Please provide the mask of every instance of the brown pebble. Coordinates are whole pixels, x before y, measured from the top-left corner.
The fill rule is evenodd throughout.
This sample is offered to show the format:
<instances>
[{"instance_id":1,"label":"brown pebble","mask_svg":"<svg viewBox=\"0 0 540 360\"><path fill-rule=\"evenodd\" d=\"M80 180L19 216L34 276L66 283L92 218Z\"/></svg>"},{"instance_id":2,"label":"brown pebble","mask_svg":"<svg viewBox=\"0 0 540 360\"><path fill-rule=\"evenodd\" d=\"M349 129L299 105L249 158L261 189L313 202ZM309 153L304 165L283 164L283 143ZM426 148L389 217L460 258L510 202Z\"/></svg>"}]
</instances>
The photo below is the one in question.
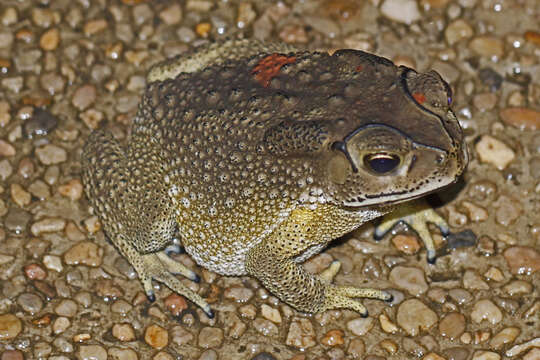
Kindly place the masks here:
<instances>
[{"instance_id":1,"label":"brown pebble","mask_svg":"<svg viewBox=\"0 0 540 360\"><path fill-rule=\"evenodd\" d=\"M83 186L80 180L78 179L73 179L71 180L65 184L58 187L58 192L63 196L67 197L73 201L79 200L81 198L83 190Z\"/></svg>"},{"instance_id":2,"label":"brown pebble","mask_svg":"<svg viewBox=\"0 0 540 360\"><path fill-rule=\"evenodd\" d=\"M164 299L164 303L167 309L175 316L179 316L188 306L185 297L182 296L174 293L171 294Z\"/></svg>"},{"instance_id":3,"label":"brown pebble","mask_svg":"<svg viewBox=\"0 0 540 360\"><path fill-rule=\"evenodd\" d=\"M15 147L9 143L1 139L0 140L0 156L6 157L10 157L15 155L16 153Z\"/></svg>"},{"instance_id":4,"label":"brown pebble","mask_svg":"<svg viewBox=\"0 0 540 360\"><path fill-rule=\"evenodd\" d=\"M74 93L72 99L72 104L79 110L84 110L94 103L96 99L97 93L95 86L88 84L89 85L84 85L78 88Z\"/></svg>"},{"instance_id":5,"label":"brown pebble","mask_svg":"<svg viewBox=\"0 0 540 360\"><path fill-rule=\"evenodd\" d=\"M514 246L516 247L511 247L505 250L503 254L506 261L512 273L520 275L523 274L529 275L534 273L540 269L540 253L536 249L528 247L520 246Z\"/></svg>"},{"instance_id":6,"label":"brown pebble","mask_svg":"<svg viewBox=\"0 0 540 360\"><path fill-rule=\"evenodd\" d=\"M112 334L117 340L126 342L135 340L135 333L133 328L131 324L127 323L118 323L113 325L112 330Z\"/></svg>"},{"instance_id":7,"label":"brown pebble","mask_svg":"<svg viewBox=\"0 0 540 360\"><path fill-rule=\"evenodd\" d=\"M36 149L35 153L38 159L42 164L47 165L58 164L67 161L67 154L66 150L58 146L50 144L45 145L40 147Z\"/></svg>"},{"instance_id":8,"label":"brown pebble","mask_svg":"<svg viewBox=\"0 0 540 360\"><path fill-rule=\"evenodd\" d=\"M302 350L312 347L316 345L315 336L315 332L312 324L310 320L304 318L300 318L292 321L289 327L285 343L289 346Z\"/></svg>"},{"instance_id":9,"label":"brown pebble","mask_svg":"<svg viewBox=\"0 0 540 360\"><path fill-rule=\"evenodd\" d=\"M329 331L322 337L320 341L323 345L330 346L338 346L344 344L344 337L343 339L344 334L342 330L336 329L334 329Z\"/></svg>"},{"instance_id":10,"label":"brown pebble","mask_svg":"<svg viewBox=\"0 0 540 360\"><path fill-rule=\"evenodd\" d=\"M540 46L540 32L530 30L532 31L526 31L524 35L525 40L530 42L536 45L536 46Z\"/></svg>"},{"instance_id":11,"label":"brown pebble","mask_svg":"<svg viewBox=\"0 0 540 360\"><path fill-rule=\"evenodd\" d=\"M395 247L400 251L408 255L416 254L420 249L420 244L415 236L411 235L398 234L392 238L392 242Z\"/></svg>"},{"instance_id":12,"label":"brown pebble","mask_svg":"<svg viewBox=\"0 0 540 360\"><path fill-rule=\"evenodd\" d=\"M51 51L55 50L58 46L60 41L60 34L58 29L57 28L53 28L48 30L44 33L42 35L39 42L42 49L46 51Z\"/></svg>"},{"instance_id":13,"label":"brown pebble","mask_svg":"<svg viewBox=\"0 0 540 360\"><path fill-rule=\"evenodd\" d=\"M22 352L18 350L5 350L2 354L1 360L24 360L24 356Z\"/></svg>"},{"instance_id":14,"label":"brown pebble","mask_svg":"<svg viewBox=\"0 0 540 360\"><path fill-rule=\"evenodd\" d=\"M212 28L212 26L211 24L207 22L196 24L195 31L199 36L204 38L208 37L209 34Z\"/></svg>"},{"instance_id":15,"label":"brown pebble","mask_svg":"<svg viewBox=\"0 0 540 360\"><path fill-rule=\"evenodd\" d=\"M25 266L24 269L25 274L28 279L33 280L43 280L47 277L47 273L45 269L38 264L33 263L35 264L30 264Z\"/></svg>"},{"instance_id":16,"label":"brown pebble","mask_svg":"<svg viewBox=\"0 0 540 360\"><path fill-rule=\"evenodd\" d=\"M500 111L500 116L504 123L511 125L518 128L522 130L535 130L540 129L540 112L533 109L520 107L515 107L513 108L507 108Z\"/></svg>"},{"instance_id":17,"label":"brown pebble","mask_svg":"<svg viewBox=\"0 0 540 360\"><path fill-rule=\"evenodd\" d=\"M459 338L465 330L466 320L463 314L454 312L446 315L442 319L439 324L439 333L444 337L446 337L452 340Z\"/></svg>"},{"instance_id":18,"label":"brown pebble","mask_svg":"<svg viewBox=\"0 0 540 360\"><path fill-rule=\"evenodd\" d=\"M83 30L86 36L89 36L94 35L102 31L108 27L106 20L102 19L96 19L98 20L93 20L89 21L84 25L84 29Z\"/></svg>"},{"instance_id":19,"label":"brown pebble","mask_svg":"<svg viewBox=\"0 0 540 360\"><path fill-rule=\"evenodd\" d=\"M20 207L24 207L30 204L31 202L31 194L24 189L23 187L18 184L14 183L15 184L11 184L10 189L11 197L14 202Z\"/></svg>"},{"instance_id":20,"label":"brown pebble","mask_svg":"<svg viewBox=\"0 0 540 360\"><path fill-rule=\"evenodd\" d=\"M422 331L426 331L436 324L438 319L437 314L418 299L412 298L414 299L409 299L403 302L399 305L396 318L398 325L402 327L409 335L414 336L418 335Z\"/></svg>"},{"instance_id":21,"label":"brown pebble","mask_svg":"<svg viewBox=\"0 0 540 360\"><path fill-rule=\"evenodd\" d=\"M199 346L206 349L211 348L217 348L221 346L224 337L223 330L219 328L213 327L205 327L201 329L199 334L198 343Z\"/></svg>"},{"instance_id":22,"label":"brown pebble","mask_svg":"<svg viewBox=\"0 0 540 360\"><path fill-rule=\"evenodd\" d=\"M30 229L31 233L35 236L39 236L44 233L50 233L63 231L67 222L63 219L55 218L46 218L44 219L32 224Z\"/></svg>"},{"instance_id":23,"label":"brown pebble","mask_svg":"<svg viewBox=\"0 0 540 360\"><path fill-rule=\"evenodd\" d=\"M154 324L147 327L145 331L144 338L146 343L152 347L156 349L161 349L168 345L168 334L167 330L157 325Z\"/></svg>"},{"instance_id":24,"label":"brown pebble","mask_svg":"<svg viewBox=\"0 0 540 360\"><path fill-rule=\"evenodd\" d=\"M103 254L103 250L96 244L92 242L87 241L83 241L73 246L67 251L64 254L64 261L69 265L85 265L93 267L97 267L101 265L102 261Z\"/></svg>"},{"instance_id":25,"label":"brown pebble","mask_svg":"<svg viewBox=\"0 0 540 360\"><path fill-rule=\"evenodd\" d=\"M469 43L469 47L475 52L479 55L489 57L494 57L500 58L504 53L504 44L502 40L496 37L488 36L478 36Z\"/></svg>"},{"instance_id":26,"label":"brown pebble","mask_svg":"<svg viewBox=\"0 0 540 360\"><path fill-rule=\"evenodd\" d=\"M12 314L5 314L0 316L0 340L9 340L15 338L22 330L22 324L21 320Z\"/></svg>"}]
</instances>

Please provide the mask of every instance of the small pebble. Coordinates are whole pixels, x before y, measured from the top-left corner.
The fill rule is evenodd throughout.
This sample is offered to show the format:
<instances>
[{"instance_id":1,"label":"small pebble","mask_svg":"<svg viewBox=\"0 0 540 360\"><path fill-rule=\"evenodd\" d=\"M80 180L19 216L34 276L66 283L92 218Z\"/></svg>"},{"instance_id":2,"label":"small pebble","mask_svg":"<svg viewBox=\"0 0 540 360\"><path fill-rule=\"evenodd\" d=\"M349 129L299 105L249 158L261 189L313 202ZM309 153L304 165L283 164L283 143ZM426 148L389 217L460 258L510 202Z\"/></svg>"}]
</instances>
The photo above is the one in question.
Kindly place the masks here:
<instances>
[{"instance_id":1,"label":"small pebble","mask_svg":"<svg viewBox=\"0 0 540 360\"><path fill-rule=\"evenodd\" d=\"M39 236L44 233L51 233L63 231L67 222L63 219L55 218L47 218L37 222L33 224L30 229L31 233L35 236Z\"/></svg>"},{"instance_id":2,"label":"small pebble","mask_svg":"<svg viewBox=\"0 0 540 360\"><path fill-rule=\"evenodd\" d=\"M12 200L20 207L24 207L30 204L31 202L31 194L25 190L22 186L16 183L12 184L11 183L10 191Z\"/></svg>"},{"instance_id":3,"label":"small pebble","mask_svg":"<svg viewBox=\"0 0 540 360\"><path fill-rule=\"evenodd\" d=\"M61 195L69 198L70 200L75 201L79 200L82 196L83 190L83 186L80 180L78 179L72 179L65 184L58 187L58 191Z\"/></svg>"},{"instance_id":4,"label":"small pebble","mask_svg":"<svg viewBox=\"0 0 540 360\"><path fill-rule=\"evenodd\" d=\"M402 328L411 336L416 336L422 331L426 331L436 324L438 319L437 314L418 299L408 299L399 305L396 318L398 325Z\"/></svg>"},{"instance_id":5,"label":"small pebble","mask_svg":"<svg viewBox=\"0 0 540 360\"><path fill-rule=\"evenodd\" d=\"M380 347L386 351L389 355L393 355L397 352L398 348L397 344L391 340L387 339L383 340L379 343L379 345Z\"/></svg>"},{"instance_id":6,"label":"small pebble","mask_svg":"<svg viewBox=\"0 0 540 360\"><path fill-rule=\"evenodd\" d=\"M421 246L416 236L399 234L392 238L392 243L397 249L405 254L410 255L416 254L420 250Z\"/></svg>"},{"instance_id":7,"label":"small pebble","mask_svg":"<svg viewBox=\"0 0 540 360\"><path fill-rule=\"evenodd\" d=\"M446 315L442 318L439 324L439 333L444 337L446 337L452 340L459 338L465 330L466 320L463 314L454 312Z\"/></svg>"},{"instance_id":8,"label":"small pebble","mask_svg":"<svg viewBox=\"0 0 540 360\"><path fill-rule=\"evenodd\" d=\"M81 345L79 348L78 354L78 358L82 360L104 360L108 359L107 352L102 346L98 345Z\"/></svg>"},{"instance_id":9,"label":"small pebble","mask_svg":"<svg viewBox=\"0 0 540 360\"><path fill-rule=\"evenodd\" d=\"M60 316L68 317L69 318L75 316L77 312L77 304L75 301L68 299L63 299L54 309L55 313Z\"/></svg>"},{"instance_id":10,"label":"small pebble","mask_svg":"<svg viewBox=\"0 0 540 360\"><path fill-rule=\"evenodd\" d=\"M191 344L194 338L193 334L182 326L175 326L170 330L171 342L173 343L180 346L187 344Z\"/></svg>"},{"instance_id":11,"label":"small pebble","mask_svg":"<svg viewBox=\"0 0 540 360\"><path fill-rule=\"evenodd\" d=\"M277 326L272 322L266 319L265 319L258 317L252 322L253 327L261 334L265 336L277 336L279 332L279 330Z\"/></svg>"},{"instance_id":12,"label":"small pebble","mask_svg":"<svg viewBox=\"0 0 540 360\"><path fill-rule=\"evenodd\" d=\"M505 355L509 357L513 357L518 355L524 352L533 347L535 347L540 348L540 336L535 338L528 341L514 346L508 350L506 351Z\"/></svg>"},{"instance_id":13,"label":"small pebble","mask_svg":"<svg viewBox=\"0 0 540 360\"><path fill-rule=\"evenodd\" d=\"M494 166L499 170L503 170L507 167L509 163L513 161L515 157L515 154L513 150L503 142L489 135L483 135L480 140L476 145L475 148L479 156L481 161L488 163Z\"/></svg>"},{"instance_id":14,"label":"small pebble","mask_svg":"<svg viewBox=\"0 0 540 360\"><path fill-rule=\"evenodd\" d=\"M51 51L55 50L58 46L60 42L60 33L58 29L57 28L53 28L48 30L41 36L39 43L41 48L46 51Z\"/></svg>"},{"instance_id":15,"label":"small pebble","mask_svg":"<svg viewBox=\"0 0 540 360\"><path fill-rule=\"evenodd\" d=\"M483 299L476 302L473 307L471 314L471 318L474 322L479 323L485 320L491 324L494 325L498 323L502 320L502 312L491 300L487 299Z\"/></svg>"},{"instance_id":16,"label":"small pebble","mask_svg":"<svg viewBox=\"0 0 540 360\"><path fill-rule=\"evenodd\" d=\"M0 140L0 156L6 157L10 157L15 155L16 153L15 147L7 142L1 139Z\"/></svg>"},{"instance_id":17,"label":"small pebble","mask_svg":"<svg viewBox=\"0 0 540 360\"><path fill-rule=\"evenodd\" d=\"M225 289L223 294L225 298L230 299L237 302L244 303L248 301L253 297L254 293L252 289L239 285L235 285L228 287Z\"/></svg>"},{"instance_id":18,"label":"small pebble","mask_svg":"<svg viewBox=\"0 0 540 360\"><path fill-rule=\"evenodd\" d=\"M52 326L53 332L56 334L60 334L66 331L71 325L71 321L66 317L64 317L60 316L55 319Z\"/></svg>"},{"instance_id":19,"label":"small pebble","mask_svg":"<svg viewBox=\"0 0 540 360\"><path fill-rule=\"evenodd\" d=\"M400 288L408 291L412 296L417 296L424 293L428 290L428 286L425 279L424 273L421 269L413 267L397 266L390 271L389 280L393 283Z\"/></svg>"},{"instance_id":20,"label":"small pebble","mask_svg":"<svg viewBox=\"0 0 540 360\"><path fill-rule=\"evenodd\" d=\"M50 144L45 145L40 147L36 149L35 153L38 159L42 164L46 165L59 164L65 162L67 159L67 152L62 148L58 146Z\"/></svg>"},{"instance_id":21,"label":"small pebble","mask_svg":"<svg viewBox=\"0 0 540 360\"><path fill-rule=\"evenodd\" d=\"M91 36L96 34L102 31L108 27L106 20L100 19L96 19L98 20L93 20L89 21L84 25L84 29L83 30L86 36Z\"/></svg>"},{"instance_id":22,"label":"small pebble","mask_svg":"<svg viewBox=\"0 0 540 360\"><path fill-rule=\"evenodd\" d=\"M94 103L96 99L97 93L95 86L91 85L83 85L76 90L73 95L72 100L72 104L80 111L84 110Z\"/></svg>"},{"instance_id":23,"label":"small pebble","mask_svg":"<svg viewBox=\"0 0 540 360\"><path fill-rule=\"evenodd\" d=\"M40 297L32 293L24 293L19 295L17 299L17 303L23 310L31 315L34 315L41 311L43 307L43 302Z\"/></svg>"},{"instance_id":24,"label":"small pebble","mask_svg":"<svg viewBox=\"0 0 540 360\"><path fill-rule=\"evenodd\" d=\"M494 352L482 350L477 350L473 355L472 360L499 360L501 359L500 355Z\"/></svg>"},{"instance_id":25,"label":"small pebble","mask_svg":"<svg viewBox=\"0 0 540 360\"><path fill-rule=\"evenodd\" d=\"M69 265L84 265L92 267L97 267L101 265L102 261L103 254L103 250L96 244L92 242L87 241L83 241L74 245L68 250L64 254L64 261Z\"/></svg>"},{"instance_id":26,"label":"small pebble","mask_svg":"<svg viewBox=\"0 0 540 360\"><path fill-rule=\"evenodd\" d=\"M381 6L380 10L382 14L390 19L401 23L410 24L420 19L421 15L416 1L412 0L385 0Z\"/></svg>"},{"instance_id":27,"label":"small pebble","mask_svg":"<svg viewBox=\"0 0 540 360\"><path fill-rule=\"evenodd\" d=\"M454 44L464 39L467 39L473 36L474 32L472 28L467 21L461 19L457 19L448 25L445 30L445 37L448 44L452 46Z\"/></svg>"},{"instance_id":28,"label":"small pebble","mask_svg":"<svg viewBox=\"0 0 540 360\"><path fill-rule=\"evenodd\" d=\"M472 50L480 56L501 58L504 53L504 44L502 40L496 37L488 36L480 36L473 38L469 45L470 49Z\"/></svg>"},{"instance_id":29,"label":"small pebble","mask_svg":"<svg viewBox=\"0 0 540 360\"><path fill-rule=\"evenodd\" d=\"M201 329L199 334L198 341L199 346L206 349L211 348L219 348L223 341L224 335L222 329L213 327L205 327Z\"/></svg>"},{"instance_id":30,"label":"small pebble","mask_svg":"<svg viewBox=\"0 0 540 360\"><path fill-rule=\"evenodd\" d=\"M532 292L532 285L528 282L521 280L514 280L504 286L503 289L508 295L512 296L523 295L528 294Z\"/></svg>"},{"instance_id":31,"label":"small pebble","mask_svg":"<svg viewBox=\"0 0 540 360\"><path fill-rule=\"evenodd\" d=\"M62 272L63 268L61 260L61 258L57 256L53 255L45 255L43 258L43 263L47 269L56 271L57 272Z\"/></svg>"},{"instance_id":32,"label":"small pebble","mask_svg":"<svg viewBox=\"0 0 540 360\"><path fill-rule=\"evenodd\" d=\"M14 315L10 314L0 315L0 340L9 340L15 338L22 330L22 324L21 320Z\"/></svg>"},{"instance_id":33,"label":"small pebble","mask_svg":"<svg viewBox=\"0 0 540 360\"><path fill-rule=\"evenodd\" d=\"M369 332L373 327L374 326L374 322L373 318L369 317L367 318L356 318L349 321L348 321L346 325L348 330L350 330L354 335L358 336L362 336Z\"/></svg>"},{"instance_id":34,"label":"small pebble","mask_svg":"<svg viewBox=\"0 0 540 360\"><path fill-rule=\"evenodd\" d=\"M353 338L350 342L348 347L347 349L347 353L351 358L356 359L361 359L363 356L365 352L365 345L361 338Z\"/></svg>"},{"instance_id":35,"label":"small pebble","mask_svg":"<svg viewBox=\"0 0 540 360\"><path fill-rule=\"evenodd\" d=\"M516 338L520 335L521 331L518 327L508 327L503 329L499 332L491 339L490 344L494 349L499 350L504 346L508 344L513 343Z\"/></svg>"},{"instance_id":36,"label":"small pebble","mask_svg":"<svg viewBox=\"0 0 540 360\"><path fill-rule=\"evenodd\" d=\"M162 10L159 14L159 18L167 25L175 25L179 23L182 19L182 9L180 5L178 4L174 4Z\"/></svg>"},{"instance_id":37,"label":"small pebble","mask_svg":"<svg viewBox=\"0 0 540 360\"><path fill-rule=\"evenodd\" d=\"M153 348L157 349L161 349L165 347L169 342L167 330L163 328L158 325L152 324L146 328L144 335L145 342Z\"/></svg>"},{"instance_id":38,"label":"small pebble","mask_svg":"<svg viewBox=\"0 0 540 360\"><path fill-rule=\"evenodd\" d=\"M287 345L303 351L307 349L316 345L315 332L312 324L310 320L304 318L300 318L292 321L289 327L285 343Z\"/></svg>"},{"instance_id":39,"label":"small pebble","mask_svg":"<svg viewBox=\"0 0 540 360\"><path fill-rule=\"evenodd\" d=\"M533 109L520 107L516 107L512 108L507 108L500 111L500 116L504 123L511 125L518 128L522 130L530 130L532 131L540 129L540 112Z\"/></svg>"},{"instance_id":40,"label":"small pebble","mask_svg":"<svg viewBox=\"0 0 540 360\"><path fill-rule=\"evenodd\" d=\"M24 268L24 272L27 278L31 280L42 280L46 279L47 275L47 274L46 270L39 264L37 264L33 263L35 264L30 264L25 266Z\"/></svg>"},{"instance_id":41,"label":"small pebble","mask_svg":"<svg viewBox=\"0 0 540 360\"><path fill-rule=\"evenodd\" d=\"M135 340L135 332L131 324L127 323L118 323L113 325L112 330L112 335L117 339L120 341L127 342Z\"/></svg>"},{"instance_id":42,"label":"small pebble","mask_svg":"<svg viewBox=\"0 0 540 360\"><path fill-rule=\"evenodd\" d=\"M175 293L172 293L172 294L168 296L164 300L164 304L169 311L175 316L179 316L182 312L188 308L187 302L185 298L185 297L182 296Z\"/></svg>"},{"instance_id":43,"label":"small pebble","mask_svg":"<svg viewBox=\"0 0 540 360\"><path fill-rule=\"evenodd\" d=\"M396 324L394 324L386 314L381 314L379 317L379 321L382 329L387 333L393 334L395 333L399 330Z\"/></svg>"},{"instance_id":44,"label":"small pebble","mask_svg":"<svg viewBox=\"0 0 540 360\"><path fill-rule=\"evenodd\" d=\"M279 310L271 307L266 304L262 304L261 309L261 315L265 318L275 323L281 323L282 319Z\"/></svg>"},{"instance_id":45,"label":"small pebble","mask_svg":"<svg viewBox=\"0 0 540 360\"><path fill-rule=\"evenodd\" d=\"M322 337L320 341L323 345L332 347L334 346L338 346L344 344L344 337L343 339L344 334L342 330L336 329L328 331L323 337Z\"/></svg>"},{"instance_id":46,"label":"small pebble","mask_svg":"<svg viewBox=\"0 0 540 360\"><path fill-rule=\"evenodd\" d=\"M490 267L484 274L484 276L486 279L498 282L505 280L504 275L501 270L495 267Z\"/></svg>"},{"instance_id":47,"label":"small pebble","mask_svg":"<svg viewBox=\"0 0 540 360\"><path fill-rule=\"evenodd\" d=\"M505 250L503 254L506 261L510 270L514 274L524 274L529 275L534 273L540 269L540 252L533 248L522 246L514 246L516 247L511 247Z\"/></svg>"}]
</instances>

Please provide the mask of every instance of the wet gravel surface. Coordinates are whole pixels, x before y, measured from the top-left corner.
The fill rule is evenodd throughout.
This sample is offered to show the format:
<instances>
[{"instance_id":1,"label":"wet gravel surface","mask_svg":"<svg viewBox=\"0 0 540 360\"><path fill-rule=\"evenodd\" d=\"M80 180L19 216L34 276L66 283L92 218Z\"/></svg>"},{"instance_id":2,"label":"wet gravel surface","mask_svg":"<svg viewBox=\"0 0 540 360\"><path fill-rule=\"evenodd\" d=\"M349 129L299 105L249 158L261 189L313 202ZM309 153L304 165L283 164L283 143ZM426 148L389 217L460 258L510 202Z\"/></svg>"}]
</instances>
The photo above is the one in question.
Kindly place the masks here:
<instances>
[{"instance_id":1,"label":"wet gravel surface","mask_svg":"<svg viewBox=\"0 0 540 360\"><path fill-rule=\"evenodd\" d=\"M540 359L540 26L540 3L536 0L327 0L298 2L189 0L185 1L0 0L0 359L266 359L391 359L420 358L434 360ZM373 242L373 225L366 225L305 264L309 271L320 272L336 258L343 263L335 282L391 289L393 304L365 300L371 316L363 319L351 311L331 311L314 316L298 313L272 296L253 279L221 277L196 266L186 254L175 257L202 275L201 284L184 283L204 296L218 313L212 320L181 297L160 286L155 304L148 303L133 269L106 240L82 190L79 159L82 145L91 130L103 122L120 138L125 138L145 84L144 74L151 64L227 34L293 43L314 50L332 50L346 47L370 51L423 71L434 67L454 89L454 108L467 135L471 162L463 181L439 194L439 209L456 233L470 228L475 238L448 243L433 229L442 256L430 266L420 241L408 231Z\"/></svg>"}]
</instances>

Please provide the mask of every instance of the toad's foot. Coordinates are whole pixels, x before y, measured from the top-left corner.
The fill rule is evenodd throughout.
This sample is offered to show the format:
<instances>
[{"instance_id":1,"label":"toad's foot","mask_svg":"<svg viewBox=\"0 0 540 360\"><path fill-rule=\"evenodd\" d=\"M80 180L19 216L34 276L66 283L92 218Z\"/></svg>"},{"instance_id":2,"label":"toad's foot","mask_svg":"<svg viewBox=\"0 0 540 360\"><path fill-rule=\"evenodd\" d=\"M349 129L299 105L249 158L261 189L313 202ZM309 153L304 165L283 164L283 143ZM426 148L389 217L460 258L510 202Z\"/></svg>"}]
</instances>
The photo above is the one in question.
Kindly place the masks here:
<instances>
[{"instance_id":1,"label":"toad's foot","mask_svg":"<svg viewBox=\"0 0 540 360\"><path fill-rule=\"evenodd\" d=\"M130 254L131 257L135 256L136 259L131 258L134 267L137 272L142 283L146 294L151 301L155 301L155 296L152 284L152 280L158 281L164 284L176 293L184 296L202 309L209 318L213 318L214 314L207 303L202 297L191 290L184 285L172 274L179 274L184 276L193 281L200 281L199 276L191 270L186 267L182 264L172 259L164 252L157 252L159 253L145 254L143 255L138 253Z\"/></svg>"},{"instance_id":2,"label":"toad's foot","mask_svg":"<svg viewBox=\"0 0 540 360\"><path fill-rule=\"evenodd\" d=\"M429 263L434 264L436 257L436 253L435 246L427 225L428 223L432 223L438 226L444 237L450 233L448 223L424 200L419 200L399 205L394 211L384 216L382 222L376 227L374 235L376 239L380 239L398 223L401 222L405 223L414 230L415 230L420 238L424 242L427 252L427 259Z\"/></svg>"},{"instance_id":3,"label":"toad's foot","mask_svg":"<svg viewBox=\"0 0 540 360\"><path fill-rule=\"evenodd\" d=\"M330 284L335 276L339 271L341 264L339 261L333 261L328 268L319 274L319 277L324 281L328 283L325 293L324 309L326 310L338 308L345 308L354 310L360 313L362 317L367 317L368 313L367 310L363 304L353 298L369 298L387 301L392 301L393 299L392 295L387 292L375 289L367 288L359 288L347 286L339 286Z\"/></svg>"}]
</instances>

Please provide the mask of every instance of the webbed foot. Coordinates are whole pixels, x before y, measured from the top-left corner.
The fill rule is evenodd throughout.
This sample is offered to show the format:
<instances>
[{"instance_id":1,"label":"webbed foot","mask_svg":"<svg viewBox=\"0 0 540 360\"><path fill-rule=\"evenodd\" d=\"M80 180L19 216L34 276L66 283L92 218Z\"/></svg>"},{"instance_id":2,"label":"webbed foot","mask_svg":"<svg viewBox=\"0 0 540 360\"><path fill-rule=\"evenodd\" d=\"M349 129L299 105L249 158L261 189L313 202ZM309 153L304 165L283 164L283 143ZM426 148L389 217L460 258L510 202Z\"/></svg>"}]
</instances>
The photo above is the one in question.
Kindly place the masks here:
<instances>
[{"instance_id":1,"label":"webbed foot","mask_svg":"<svg viewBox=\"0 0 540 360\"><path fill-rule=\"evenodd\" d=\"M323 307L323 311L331 309L342 308L350 309L359 312L362 317L368 317L368 311L362 303L354 298L369 298L387 301L392 301L393 297L390 293L381 290L368 288L358 288L350 286L340 286L331 284L332 280L339 271L341 266L340 261L333 261L328 268L319 274L319 276L327 285L325 292L325 298Z\"/></svg>"},{"instance_id":2,"label":"webbed foot","mask_svg":"<svg viewBox=\"0 0 540 360\"><path fill-rule=\"evenodd\" d=\"M172 259L163 252L158 253L146 254L143 255L136 253L136 259L132 259L132 263L140 278L147 296L151 301L155 300L154 289L153 291L152 280L158 281L164 284L176 293L184 296L203 310L209 318L213 318L214 314L207 302L200 296L187 287L172 274L180 274L197 283L200 279L198 275L180 263Z\"/></svg>"},{"instance_id":3,"label":"webbed foot","mask_svg":"<svg viewBox=\"0 0 540 360\"><path fill-rule=\"evenodd\" d=\"M445 219L440 216L425 200L420 200L398 205L394 211L384 216L382 222L376 227L374 235L376 239L380 239L398 223L402 222L407 224L411 228L416 231L418 235L425 245L427 252L427 261L432 264L436 262L436 251L432 236L429 231L427 224L432 223L436 225L440 230L443 236L447 236L450 232L449 227Z\"/></svg>"}]
</instances>

